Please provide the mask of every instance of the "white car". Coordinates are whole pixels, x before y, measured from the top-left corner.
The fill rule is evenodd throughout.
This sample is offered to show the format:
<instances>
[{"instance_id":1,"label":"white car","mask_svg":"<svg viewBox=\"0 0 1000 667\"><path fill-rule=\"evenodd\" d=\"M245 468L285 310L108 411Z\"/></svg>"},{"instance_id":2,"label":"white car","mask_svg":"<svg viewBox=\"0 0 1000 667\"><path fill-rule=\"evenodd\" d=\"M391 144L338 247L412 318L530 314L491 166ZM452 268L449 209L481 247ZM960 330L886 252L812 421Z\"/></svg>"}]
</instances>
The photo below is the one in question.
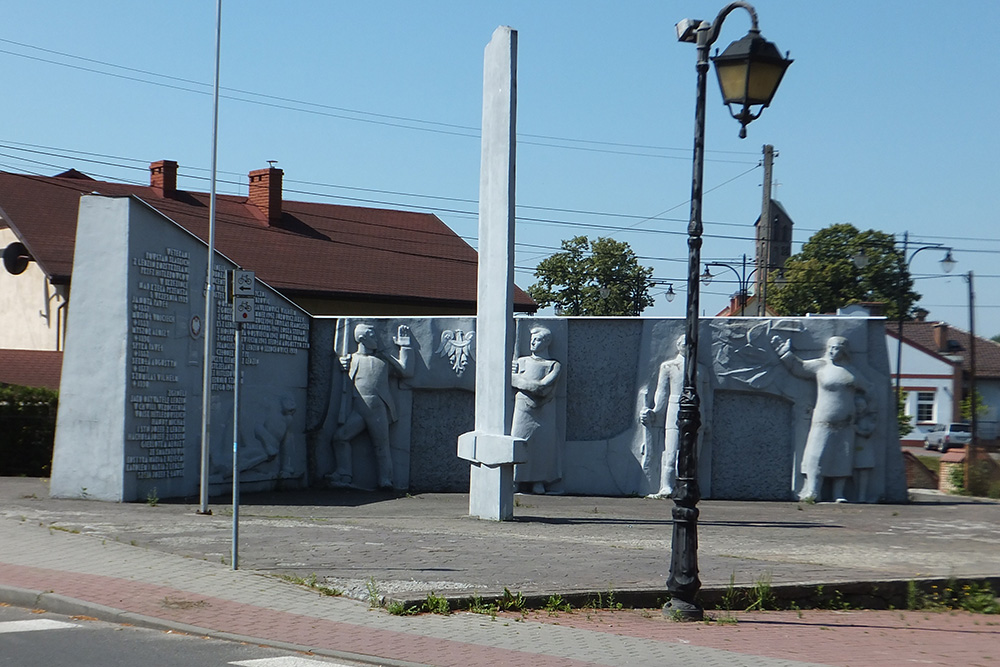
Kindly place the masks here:
<instances>
[{"instance_id":1,"label":"white car","mask_svg":"<svg viewBox=\"0 0 1000 667\"><path fill-rule=\"evenodd\" d=\"M971 442L972 435L970 423L951 423L949 424L938 424L931 427L925 435L924 444L926 450L936 449L944 453L950 448L963 447Z\"/></svg>"}]
</instances>

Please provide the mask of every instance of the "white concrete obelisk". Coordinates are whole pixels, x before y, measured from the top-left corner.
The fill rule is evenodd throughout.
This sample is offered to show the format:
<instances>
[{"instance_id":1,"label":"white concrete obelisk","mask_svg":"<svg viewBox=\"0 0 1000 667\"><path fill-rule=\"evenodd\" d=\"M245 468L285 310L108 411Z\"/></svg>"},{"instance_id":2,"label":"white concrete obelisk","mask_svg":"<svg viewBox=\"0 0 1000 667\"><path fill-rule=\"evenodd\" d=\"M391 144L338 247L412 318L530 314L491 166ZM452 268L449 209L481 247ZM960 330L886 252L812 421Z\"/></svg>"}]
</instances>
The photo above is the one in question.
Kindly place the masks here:
<instances>
[{"instance_id":1,"label":"white concrete obelisk","mask_svg":"<svg viewBox=\"0 0 1000 667\"><path fill-rule=\"evenodd\" d=\"M458 456L472 463L470 475L470 515L492 520L506 520L513 517L513 464L526 461L525 442L510 436L514 394L511 385L511 368L514 345L513 301L515 183L516 59L517 33L511 27L501 26L496 29L484 52L484 81L479 218L479 251L475 431L460 435L458 442Z\"/></svg>"}]
</instances>

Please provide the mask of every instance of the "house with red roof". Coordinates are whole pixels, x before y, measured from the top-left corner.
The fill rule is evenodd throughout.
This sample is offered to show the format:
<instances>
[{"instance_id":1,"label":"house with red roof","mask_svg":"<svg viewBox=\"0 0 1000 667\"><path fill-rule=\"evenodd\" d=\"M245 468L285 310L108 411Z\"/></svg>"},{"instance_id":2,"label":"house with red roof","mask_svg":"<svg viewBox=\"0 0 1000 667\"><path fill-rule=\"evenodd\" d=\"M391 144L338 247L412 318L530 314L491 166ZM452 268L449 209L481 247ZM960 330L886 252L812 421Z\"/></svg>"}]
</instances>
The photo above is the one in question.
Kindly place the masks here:
<instances>
[{"instance_id":1,"label":"house with red roof","mask_svg":"<svg viewBox=\"0 0 1000 667\"><path fill-rule=\"evenodd\" d=\"M894 381L898 380L905 395L905 411L914 427L912 432L901 439L902 444L922 445L928 427L935 424L961 421L961 402L970 392L974 376L977 396L982 405L977 422L977 433L980 440L996 440L998 433L998 408L1000 404L1000 344L977 336L944 322L926 320L926 311L918 311L919 319L903 322L902 348L896 325L887 326L889 356ZM900 358L899 373L896 369L897 352Z\"/></svg>"},{"instance_id":2,"label":"house with red roof","mask_svg":"<svg viewBox=\"0 0 1000 667\"><path fill-rule=\"evenodd\" d=\"M312 315L472 315L476 313L478 257L476 251L434 214L286 200L282 193L283 171L272 167L250 171L248 196L216 195L215 248ZM208 238L210 194L177 189L178 164L172 160L151 163L149 185L99 181L73 169L52 177L0 172L0 238L5 270L0 271L0 350L61 351L68 325L77 216L81 195L135 196L205 242ZM525 292L516 290L515 312L533 312L538 308ZM10 354L0 360L0 382L5 382L5 371L30 363L30 359L13 360Z\"/></svg>"}]
</instances>

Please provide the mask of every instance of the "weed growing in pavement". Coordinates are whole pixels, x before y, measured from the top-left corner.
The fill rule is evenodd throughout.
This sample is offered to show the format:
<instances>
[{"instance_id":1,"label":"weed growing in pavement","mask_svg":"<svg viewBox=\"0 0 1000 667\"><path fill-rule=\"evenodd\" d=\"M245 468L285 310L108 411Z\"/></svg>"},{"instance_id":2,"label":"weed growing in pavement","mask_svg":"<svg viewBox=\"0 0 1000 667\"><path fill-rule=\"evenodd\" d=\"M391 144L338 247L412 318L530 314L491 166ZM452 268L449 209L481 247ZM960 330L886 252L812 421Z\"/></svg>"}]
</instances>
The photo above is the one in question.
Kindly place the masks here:
<instances>
[{"instance_id":1,"label":"weed growing in pavement","mask_svg":"<svg viewBox=\"0 0 1000 667\"><path fill-rule=\"evenodd\" d=\"M776 600L771 583L773 575L769 572L757 578L750 592L751 602L745 611L751 611L756 610L760 611L777 608Z\"/></svg>"},{"instance_id":2,"label":"weed growing in pavement","mask_svg":"<svg viewBox=\"0 0 1000 667\"><path fill-rule=\"evenodd\" d=\"M399 601L390 601L386 608L388 612L393 615L400 616L416 615L421 612L417 606L406 607L404 603Z\"/></svg>"},{"instance_id":3,"label":"weed growing in pavement","mask_svg":"<svg viewBox=\"0 0 1000 667\"><path fill-rule=\"evenodd\" d=\"M499 605L494 602L486 604L480 596L472 596L469 604L468 611L472 613L489 615L492 620L496 621L496 616L499 611Z\"/></svg>"},{"instance_id":4,"label":"weed growing in pavement","mask_svg":"<svg viewBox=\"0 0 1000 667\"><path fill-rule=\"evenodd\" d=\"M731 573L729 582L723 594L721 602L722 609L726 611L733 611L736 607L738 603L740 595L739 591L735 588L735 571L731 572Z\"/></svg>"},{"instance_id":5,"label":"weed growing in pavement","mask_svg":"<svg viewBox=\"0 0 1000 667\"><path fill-rule=\"evenodd\" d=\"M313 573L308 577L304 578L293 574L280 574L276 575L279 579L314 590L321 595L334 597L343 595L344 591L318 583L317 574Z\"/></svg>"},{"instance_id":6,"label":"weed growing in pavement","mask_svg":"<svg viewBox=\"0 0 1000 667\"><path fill-rule=\"evenodd\" d=\"M433 591L427 595L427 599L424 603L424 609L429 612L436 614L447 615L451 613L449 602L444 596L435 595Z\"/></svg>"},{"instance_id":7,"label":"weed growing in pavement","mask_svg":"<svg viewBox=\"0 0 1000 667\"><path fill-rule=\"evenodd\" d=\"M706 617L706 622L712 623L713 622L720 625L734 625L738 624L738 619L728 613L724 615L720 616L712 616Z\"/></svg>"},{"instance_id":8,"label":"weed growing in pavement","mask_svg":"<svg viewBox=\"0 0 1000 667\"><path fill-rule=\"evenodd\" d=\"M595 610L621 610L624 605L616 600L616 596L613 590L609 588L605 596L598 592L595 598L589 598L583 608Z\"/></svg>"},{"instance_id":9,"label":"weed growing in pavement","mask_svg":"<svg viewBox=\"0 0 1000 667\"><path fill-rule=\"evenodd\" d=\"M49 525L50 530L56 530L73 534L78 534L81 532L77 529L74 529L56 525Z\"/></svg>"},{"instance_id":10,"label":"weed growing in pavement","mask_svg":"<svg viewBox=\"0 0 1000 667\"><path fill-rule=\"evenodd\" d=\"M558 614L558 612L572 612L572 605L564 600L560 595L556 594L550 596L543 607L543 608L550 616Z\"/></svg>"},{"instance_id":11,"label":"weed growing in pavement","mask_svg":"<svg viewBox=\"0 0 1000 667\"><path fill-rule=\"evenodd\" d=\"M844 598L844 594L838 589L833 589L832 593L827 593L823 585L817 585L815 591L813 598L816 602L815 607L819 609L840 610L847 610L853 608L852 604ZM873 594L877 591L877 587L873 587Z\"/></svg>"},{"instance_id":12,"label":"weed growing in pavement","mask_svg":"<svg viewBox=\"0 0 1000 667\"><path fill-rule=\"evenodd\" d=\"M370 577L366 583L366 587L369 605L370 608L378 608L381 604L381 595L374 577Z\"/></svg>"},{"instance_id":13,"label":"weed growing in pavement","mask_svg":"<svg viewBox=\"0 0 1000 667\"><path fill-rule=\"evenodd\" d=\"M500 607L505 611L512 611L525 612L526 601L521 592L513 593L505 586L503 594L500 600Z\"/></svg>"},{"instance_id":14,"label":"weed growing in pavement","mask_svg":"<svg viewBox=\"0 0 1000 667\"><path fill-rule=\"evenodd\" d=\"M146 504L151 507L156 507L159 502L159 498L157 492L157 490L154 486L147 494Z\"/></svg>"},{"instance_id":15,"label":"weed growing in pavement","mask_svg":"<svg viewBox=\"0 0 1000 667\"><path fill-rule=\"evenodd\" d=\"M989 614L1000 614L1000 602L989 583L978 584L973 582L959 586L955 579L950 579L942 588L933 583L926 594L915 581L908 582L907 597L907 608L911 610L964 610L972 613Z\"/></svg>"}]
</instances>

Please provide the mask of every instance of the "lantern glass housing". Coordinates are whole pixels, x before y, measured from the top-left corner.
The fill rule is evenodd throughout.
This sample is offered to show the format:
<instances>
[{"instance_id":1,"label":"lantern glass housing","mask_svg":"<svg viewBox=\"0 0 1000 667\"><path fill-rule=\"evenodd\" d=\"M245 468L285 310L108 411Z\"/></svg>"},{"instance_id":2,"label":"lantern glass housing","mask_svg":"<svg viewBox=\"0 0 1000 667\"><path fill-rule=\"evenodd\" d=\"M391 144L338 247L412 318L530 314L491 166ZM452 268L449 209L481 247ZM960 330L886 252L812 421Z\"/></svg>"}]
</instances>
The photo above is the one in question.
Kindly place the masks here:
<instances>
[{"instance_id":1,"label":"lantern glass housing","mask_svg":"<svg viewBox=\"0 0 1000 667\"><path fill-rule=\"evenodd\" d=\"M773 98L787 68L793 61L782 57L776 46L762 37L758 31L751 30L745 37L731 44L720 54L713 58L724 102L729 105L731 115L742 123L740 137L746 137L745 126L760 115L761 111L768 106ZM760 106L755 115L750 110L750 106ZM738 113L733 111L733 104L739 109Z\"/></svg>"}]
</instances>

